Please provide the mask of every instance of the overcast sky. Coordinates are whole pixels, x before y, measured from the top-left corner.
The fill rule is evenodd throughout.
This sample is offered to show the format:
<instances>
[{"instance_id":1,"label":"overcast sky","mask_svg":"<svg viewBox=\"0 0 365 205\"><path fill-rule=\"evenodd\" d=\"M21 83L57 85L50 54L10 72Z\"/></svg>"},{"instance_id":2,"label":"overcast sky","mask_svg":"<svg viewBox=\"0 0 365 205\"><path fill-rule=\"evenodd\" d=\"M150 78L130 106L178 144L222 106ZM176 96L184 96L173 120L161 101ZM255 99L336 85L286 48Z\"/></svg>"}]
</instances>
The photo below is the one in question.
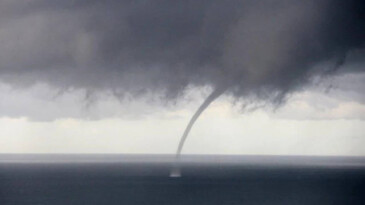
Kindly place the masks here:
<instances>
[{"instance_id":1,"label":"overcast sky","mask_svg":"<svg viewBox=\"0 0 365 205\"><path fill-rule=\"evenodd\" d=\"M47 1L39 0L17 1L0 0L0 153L174 153L187 124L201 104L203 113L194 126L186 142L183 153L205 154L273 154L296 155L364 155L365 137L365 36L364 3L359 0L341 1L337 0L279 1L165 1L161 0L155 1Z\"/></svg>"}]
</instances>

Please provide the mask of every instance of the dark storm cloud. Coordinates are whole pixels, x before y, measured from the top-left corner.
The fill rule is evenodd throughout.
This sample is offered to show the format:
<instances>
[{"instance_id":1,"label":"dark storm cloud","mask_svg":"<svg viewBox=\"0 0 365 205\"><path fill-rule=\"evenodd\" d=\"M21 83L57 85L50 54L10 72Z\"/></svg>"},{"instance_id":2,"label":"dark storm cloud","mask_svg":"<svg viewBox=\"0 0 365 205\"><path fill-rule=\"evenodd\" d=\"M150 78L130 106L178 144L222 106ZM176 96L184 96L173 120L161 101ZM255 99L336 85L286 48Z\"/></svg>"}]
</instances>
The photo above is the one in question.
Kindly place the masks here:
<instances>
[{"instance_id":1,"label":"dark storm cloud","mask_svg":"<svg viewBox=\"0 0 365 205\"><path fill-rule=\"evenodd\" d=\"M113 90L118 96L126 92L137 95L149 92L165 92L167 99L175 98L189 85L207 85L213 88L225 87L229 93L239 97L253 96L270 101L279 101L287 94L306 84L313 75L332 74L334 69L339 69L351 59L357 62L363 62L364 32L364 3L360 1L332 1L328 0L290 1L216 1L212 0L160 1L44 1L37 0L23 1L4 1L0 2L0 79L15 86L24 86L37 82L46 82L60 89L75 88L84 88L91 91L104 90ZM364 71L362 64L353 69L341 70L345 72ZM350 53L355 53L352 58L346 58ZM327 66L315 66L322 63Z\"/></svg>"}]
</instances>

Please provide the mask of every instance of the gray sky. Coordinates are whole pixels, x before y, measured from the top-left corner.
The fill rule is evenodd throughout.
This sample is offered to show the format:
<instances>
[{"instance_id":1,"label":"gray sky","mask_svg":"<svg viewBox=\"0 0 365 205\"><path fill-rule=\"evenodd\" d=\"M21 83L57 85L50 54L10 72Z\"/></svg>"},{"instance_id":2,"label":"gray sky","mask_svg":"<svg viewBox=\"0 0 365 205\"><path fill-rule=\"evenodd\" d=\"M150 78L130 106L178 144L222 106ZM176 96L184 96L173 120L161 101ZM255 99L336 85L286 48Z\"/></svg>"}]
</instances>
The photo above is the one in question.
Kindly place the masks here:
<instances>
[{"instance_id":1,"label":"gray sky","mask_svg":"<svg viewBox=\"0 0 365 205\"><path fill-rule=\"evenodd\" d=\"M0 0L0 125L1 129L0 140L5 143L0 152L111 152L134 153L173 153L189 118L211 92L220 89L225 91L203 114L194 127L185 149L185 153L264 154L365 155L361 148L365 143L364 137L365 101L364 90L365 40L364 3L360 1L319 0L299 1L179 1L72 1L52 2L43 0L15 1Z\"/></svg>"}]
</instances>

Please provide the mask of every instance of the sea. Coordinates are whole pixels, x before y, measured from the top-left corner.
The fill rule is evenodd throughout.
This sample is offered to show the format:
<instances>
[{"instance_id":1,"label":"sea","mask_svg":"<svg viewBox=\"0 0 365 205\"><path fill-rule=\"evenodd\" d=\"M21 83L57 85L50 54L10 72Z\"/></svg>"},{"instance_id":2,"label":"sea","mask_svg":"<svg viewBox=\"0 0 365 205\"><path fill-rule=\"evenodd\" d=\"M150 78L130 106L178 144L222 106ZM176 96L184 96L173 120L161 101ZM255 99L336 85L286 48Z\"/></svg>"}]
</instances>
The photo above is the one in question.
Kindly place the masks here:
<instances>
[{"instance_id":1,"label":"sea","mask_svg":"<svg viewBox=\"0 0 365 205\"><path fill-rule=\"evenodd\" d=\"M309 156L259 156L197 155L183 155L178 165L181 175L171 178L171 172L175 164L173 155L141 155L119 154L0 154L0 205L32 204L37 205L92 205L96 204L107 205L121 204L130 205L136 204L153 205L173 204L186 205L244 204L281 205L306 205L365 204L365 157Z\"/></svg>"}]
</instances>

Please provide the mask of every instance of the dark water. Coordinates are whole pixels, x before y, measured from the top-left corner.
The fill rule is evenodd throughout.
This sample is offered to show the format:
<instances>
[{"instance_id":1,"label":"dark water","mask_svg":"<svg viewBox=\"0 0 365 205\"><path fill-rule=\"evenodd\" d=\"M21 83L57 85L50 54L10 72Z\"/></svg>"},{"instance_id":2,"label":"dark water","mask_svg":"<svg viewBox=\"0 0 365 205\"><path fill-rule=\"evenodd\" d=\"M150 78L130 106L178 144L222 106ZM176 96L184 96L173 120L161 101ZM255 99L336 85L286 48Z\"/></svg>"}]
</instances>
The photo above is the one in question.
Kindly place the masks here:
<instances>
[{"instance_id":1,"label":"dark water","mask_svg":"<svg viewBox=\"0 0 365 205\"><path fill-rule=\"evenodd\" d=\"M362 158L314 158L252 157L220 158L210 157L187 161L182 166L182 178L169 178L171 164L167 158L159 157L146 160L139 160L135 158L119 160L121 156L112 156L81 156L67 156L67 160L62 156L46 157L48 161L44 158L35 156L26 158L19 156L0 156L0 205L15 204L111 204L236 204L322 204L365 204L365 171Z\"/></svg>"}]
</instances>

